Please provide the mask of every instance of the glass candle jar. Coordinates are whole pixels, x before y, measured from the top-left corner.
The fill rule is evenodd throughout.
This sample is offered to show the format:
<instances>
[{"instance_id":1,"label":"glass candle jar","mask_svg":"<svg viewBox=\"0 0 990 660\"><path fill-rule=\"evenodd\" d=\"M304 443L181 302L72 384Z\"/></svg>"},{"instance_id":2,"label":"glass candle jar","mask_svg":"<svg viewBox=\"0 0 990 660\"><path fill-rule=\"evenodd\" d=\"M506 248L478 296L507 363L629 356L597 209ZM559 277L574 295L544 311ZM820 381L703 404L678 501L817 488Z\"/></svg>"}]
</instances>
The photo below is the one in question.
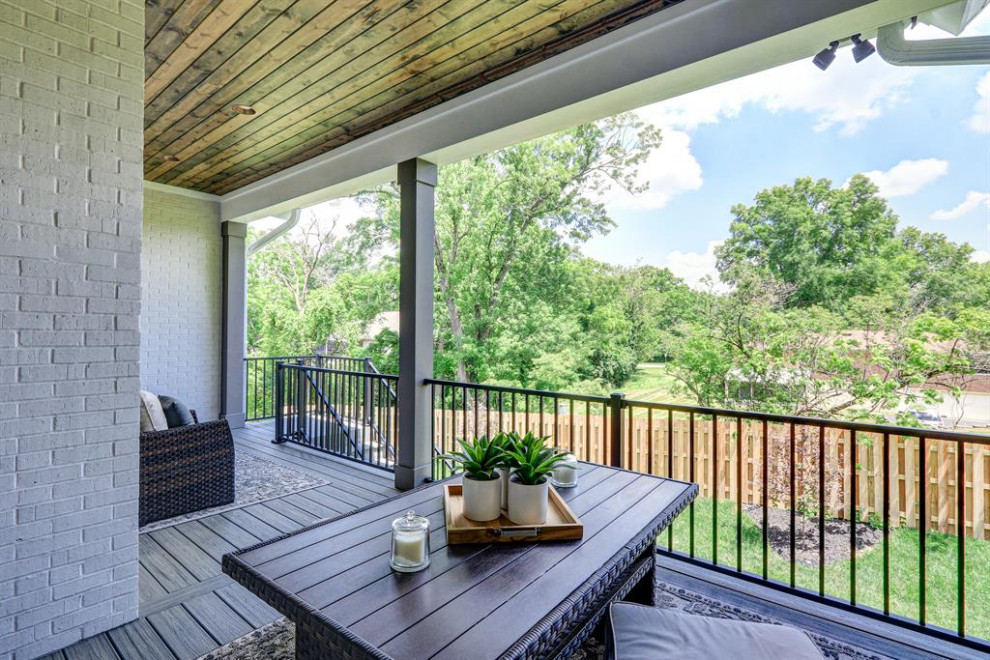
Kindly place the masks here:
<instances>
[{"instance_id":1,"label":"glass candle jar","mask_svg":"<svg viewBox=\"0 0 990 660\"><path fill-rule=\"evenodd\" d=\"M554 468L551 479L552 484L558 488L569 488L577 485L578 471L578 462L576 458L573 454L567 454L566 458L562 461Z\"/></svg>"},{"instance_id":2,"label":"glass candle jar","mask_svg":"<svg viewBox=\"0 0 990 660\"><path fill-rule=\"evenodd\" d=\"M390 564L393 570L407 573L421 571L429 566L429 522L427 518L418 515L410 509L404 516L393 521L392 526L392 544Z\"/></svg>"}]
</instances>

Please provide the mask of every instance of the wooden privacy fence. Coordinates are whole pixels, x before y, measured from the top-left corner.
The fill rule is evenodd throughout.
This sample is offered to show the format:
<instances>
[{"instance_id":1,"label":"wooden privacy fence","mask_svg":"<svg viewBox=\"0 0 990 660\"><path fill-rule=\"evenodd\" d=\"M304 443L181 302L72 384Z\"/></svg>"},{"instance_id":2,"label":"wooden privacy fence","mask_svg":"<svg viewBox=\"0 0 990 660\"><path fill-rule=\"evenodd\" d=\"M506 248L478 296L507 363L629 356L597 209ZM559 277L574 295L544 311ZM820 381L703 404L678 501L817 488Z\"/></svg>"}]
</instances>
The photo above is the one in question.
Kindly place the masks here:
<instances>
[{"instance_id":1,"label":"wooden privacy fence","mask_svg":"<svg viewBox=\"0 0 990 660\"><path fill-rule=\"evenodd\" d=\"M630 408L622 410L621 457L622 468L699 483L702 497L761 505L765 486L771 506L790 508L791 458L791 424L768 423L765 445L762 422L730 417L695 416L693 423L687 414ZM922 462L920 438L890 435L887 440L890 524L918 528L921 511L922 483L925 479L927 530L957 534L957 481L960 446L963 452L965 534L990 540L990 446L983 443L926 439L927 456ZM884 434L821 427L794 422L794 508L809 514L819 511L819 495L824 494L825 509L831 518L850 519L854 501L859 520L880 522L883 514L884 486ZM574 452L583 461L610 463L612 412L605 406L576 402L539 410L513 411L472 406L456 410L434 410L434 441L438 451L450 451L456 439L513 430L550 436L558 447ZM765 460L767 479L763 478Z\"/></svg>"}]
</instances>

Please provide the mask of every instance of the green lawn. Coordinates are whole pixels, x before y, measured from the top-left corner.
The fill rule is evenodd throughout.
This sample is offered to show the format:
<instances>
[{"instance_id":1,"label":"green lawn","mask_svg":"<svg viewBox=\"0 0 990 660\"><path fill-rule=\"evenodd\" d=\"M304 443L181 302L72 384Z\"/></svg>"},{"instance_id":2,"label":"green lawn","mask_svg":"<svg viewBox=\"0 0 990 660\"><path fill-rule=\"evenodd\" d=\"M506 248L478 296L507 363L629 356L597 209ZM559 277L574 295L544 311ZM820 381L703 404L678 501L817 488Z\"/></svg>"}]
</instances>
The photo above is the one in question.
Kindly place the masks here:
<instances>
[{"instance_id":1,"label":"green lawn","mask_svg":"<svg viewBox=\"0 0 990 660\"><path fill-rule=\"evenodd\" d=\"M957 544L955 536L929 532L927 536L927 622L952 630L956 630L957 590ZM916 529L894 528L890 536L890 612L914 619L918 618L919 581L918 576L919 535ZM990 541L967 538L966 543L966 633L990 640L990 581L985 567L990 566ZM883 610L883 556L882 543L858 556L856 562L856 602ZM734 501L720 501L718 508L718 558L720 564L736 567L736 513ZM713 507L711 499L697 498L695 505L695 555L711 560ZM742 516L743 569L758 574L762 574L762 536L759 528L744 512ZM845 560L826 564L825 592L841 599L849 599L851 562ZM685 510L673 524L673 550L687 552L689 547L689 512ZM781 558L770 548L768 564L768 576L784 582L790 582L789 562ZM796 585L817 591L819 583L818 566L797 565ZM659 539L661 546L666 547L669 535L665 532Z\"/></svg>"},{"instance_id":2,"label":"green lawn","mask_svg":"<svg viewBox=\"0 0 990 660\"><path fill-rule=\"evenodd\" d=\"M665 365L650 363L639 364L636 374L622 388L628 399L634 400L660 403L691 404L697 403L692 398L676 392L677 382L675 378L667 373Z\"/></svg>"}]
</instances>

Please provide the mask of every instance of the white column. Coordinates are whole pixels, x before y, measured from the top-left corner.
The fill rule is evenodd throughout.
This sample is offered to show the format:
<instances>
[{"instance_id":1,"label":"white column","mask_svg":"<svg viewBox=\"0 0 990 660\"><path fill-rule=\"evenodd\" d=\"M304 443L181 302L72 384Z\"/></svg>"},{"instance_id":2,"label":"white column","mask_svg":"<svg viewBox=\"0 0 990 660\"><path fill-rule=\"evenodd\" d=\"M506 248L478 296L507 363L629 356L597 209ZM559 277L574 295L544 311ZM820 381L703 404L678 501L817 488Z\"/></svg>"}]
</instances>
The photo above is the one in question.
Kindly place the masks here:
<instances>
[{"instance_id":1,"label":"white column","mask_svg":"<svg viewBox=\"0 0 990 660\"><path fill-rule=\"evenodd\" d=\"M400 186L400 320L399 343L399 428L395 487L406 490L422 484L432 476L432 405L431 388L422 381L433 376L434 191L437 180L437 166L418 158L398 164L398 182Z\"/></svg>"},{"instance_id":2,"label":"white column","mask_svg":"<svg viewBox=\"0 0 990 660\"><path fill-rule=\"evenodd\" d=\"M228 221L221 223L223 284L222 289L221 398L220 403L220 414L233 428L244 427L246 412L245 388L246 376L244 360L246 352L247 280L247 252L246 248L247 224Z\"/></svg>"}]
</instances>

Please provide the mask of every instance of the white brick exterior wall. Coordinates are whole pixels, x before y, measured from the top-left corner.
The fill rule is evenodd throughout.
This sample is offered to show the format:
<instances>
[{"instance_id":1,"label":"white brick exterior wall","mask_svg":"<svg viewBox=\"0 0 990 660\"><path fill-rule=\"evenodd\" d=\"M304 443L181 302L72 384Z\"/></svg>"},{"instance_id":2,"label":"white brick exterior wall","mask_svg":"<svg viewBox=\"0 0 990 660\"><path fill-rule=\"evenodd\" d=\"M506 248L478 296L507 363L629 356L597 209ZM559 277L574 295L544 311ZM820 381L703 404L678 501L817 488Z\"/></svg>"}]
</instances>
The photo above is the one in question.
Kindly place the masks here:
<instances>
[{"instance_id":1,"label":"white brick exterior wall","mask_svg":"<svg viewBox=\"0 0 990 660\"><path fill-rule=\"evenodd\" d=\"M219 411L221 356L221 288L222 282L220 215L218 203L150 189L145 192L142 261L141 373L142 387L157 394L166 394L176 397L195 410L201 420L216 419Z\"/></svg>"},{"instance_id":2,"label":"white brick exterior wall","mask_svg":"<svg viewBox=\"0 0 990 660\"><path fill-rule=\"evenodd\" d=\"M0 0L0 658L33 658L137 617L137 542L140 255L142 211L143 38L144 4L139 0Z\"/></svg>"}]
</instances>

